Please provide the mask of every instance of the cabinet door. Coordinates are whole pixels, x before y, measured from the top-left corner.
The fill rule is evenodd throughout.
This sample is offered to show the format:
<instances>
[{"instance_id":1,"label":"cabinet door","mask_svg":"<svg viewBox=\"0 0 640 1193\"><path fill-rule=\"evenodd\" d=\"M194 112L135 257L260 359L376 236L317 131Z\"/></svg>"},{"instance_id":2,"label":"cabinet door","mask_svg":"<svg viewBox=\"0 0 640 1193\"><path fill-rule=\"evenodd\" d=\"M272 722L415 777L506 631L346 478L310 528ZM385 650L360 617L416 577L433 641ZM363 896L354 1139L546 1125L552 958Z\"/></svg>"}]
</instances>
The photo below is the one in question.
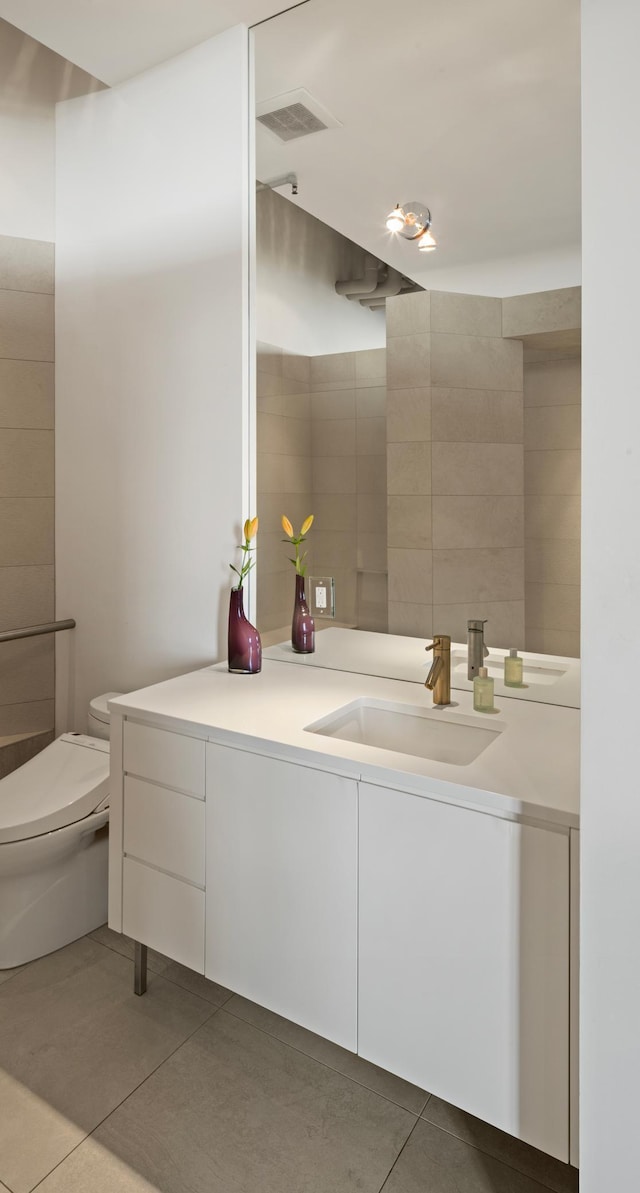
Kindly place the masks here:
<instances>
[{"instance_id":1,"label":"cabinet door","mask_svg":"<svg viewBox=\"0 0 640 1193\"><path fill-rule=\"evenodd\" d=\"M565 834L524 825L365 783L360 788L359 851L359 1054L463 1109L561 1159L568 1160L568 1054L569 840Z\"/></svg>"},{"instance_id":2,"label":"cabinet door","mask_svg":"<svg viewBox=\"0 0 640 1193\"><path fill-rule=\"evenodd\" d=\"M207 977L349 1049L356 1051L357 975L357 782L313 769L209 743L207 747L206 846L206 943L205 970Z\"/></svg>"}]
</instances>

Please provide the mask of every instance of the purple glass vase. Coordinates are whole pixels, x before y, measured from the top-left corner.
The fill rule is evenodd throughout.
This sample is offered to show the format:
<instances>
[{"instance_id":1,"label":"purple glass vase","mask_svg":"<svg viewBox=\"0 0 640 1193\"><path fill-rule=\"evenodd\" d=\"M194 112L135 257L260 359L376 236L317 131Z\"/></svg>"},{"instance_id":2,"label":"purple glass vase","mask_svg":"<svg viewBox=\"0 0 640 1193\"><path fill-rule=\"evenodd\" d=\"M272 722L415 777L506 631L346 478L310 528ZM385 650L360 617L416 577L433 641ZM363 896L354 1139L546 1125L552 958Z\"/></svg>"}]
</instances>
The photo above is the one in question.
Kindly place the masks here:
<instances>
[{"instance_id":1,"label":"purple glass vase","mask_svg":"<svg viewBox=\"0 0 640 1193\"><path fill-rule=\"evenodd\" d=\"M296 586L291 638L293 650L298 653L313 653L315 649L314 620L309 610L305 593L305 578L301 575L296 575Z\"/></svg>"},{"instance_id":2,"label":"purple glass vase","mask_svg":"<svg viewBox=\"0 0 640 1193\"><path fill-rule=\"evenodd\" d=\"M261 639L258 630L249 622L244 613L242 588L231 589L230 597L228 631L228 672L243 674L256 674L261 671L262 655Z\"/></svg>"}]
</instances>

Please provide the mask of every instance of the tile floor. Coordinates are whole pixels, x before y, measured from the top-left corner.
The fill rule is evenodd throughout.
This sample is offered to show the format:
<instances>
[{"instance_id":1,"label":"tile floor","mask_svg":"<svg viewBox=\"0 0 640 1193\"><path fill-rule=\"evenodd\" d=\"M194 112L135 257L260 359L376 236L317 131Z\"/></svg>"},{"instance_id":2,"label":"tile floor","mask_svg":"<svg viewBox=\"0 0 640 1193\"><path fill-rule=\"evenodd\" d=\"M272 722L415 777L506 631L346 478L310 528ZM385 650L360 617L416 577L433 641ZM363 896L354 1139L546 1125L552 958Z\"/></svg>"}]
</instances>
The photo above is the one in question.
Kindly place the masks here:
<instances>
[{"instance_id":1,"label":"tile floor","mask_svg":"<svg viewBox=\"0 0 640 1193\"><path fill-rule=\"evenodd\" d=\"M160 1193L464 1193L576 1193L576 1172L418 1089L151 951L148 994L138 999L132 992L132 943L104 928L60 951L14 971L0 973L0 1193Z\"/></svg>"}]
</instances>

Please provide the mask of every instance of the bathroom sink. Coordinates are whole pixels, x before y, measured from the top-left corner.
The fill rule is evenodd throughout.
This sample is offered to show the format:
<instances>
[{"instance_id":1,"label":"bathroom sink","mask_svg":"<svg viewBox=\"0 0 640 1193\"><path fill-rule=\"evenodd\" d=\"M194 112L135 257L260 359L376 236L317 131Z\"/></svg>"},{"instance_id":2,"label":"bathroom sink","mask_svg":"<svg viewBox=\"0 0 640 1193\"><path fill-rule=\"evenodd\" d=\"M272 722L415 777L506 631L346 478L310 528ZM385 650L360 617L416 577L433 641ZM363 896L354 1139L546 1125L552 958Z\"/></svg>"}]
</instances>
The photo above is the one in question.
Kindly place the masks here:
<instances>
[{"instance_id":1,"label":"bathroom sink","mask_svg":"<svg viewBox=\"0 0 640 1193\"><path fill-rule=\"evenodd\" d=\"M499 727L481 725L471 718L436 709L371 699L362 698L352 702L305 728L307 732L445 763L461 766L470 764L492 744L502 731Z\"/></svg>"},{"instance_id":2,"label":"bathroom sink","mask_svg":"<svg viewBox=\"0 0 640 1193\"><path fill-rule=\"evenodd\" d=\"M546 662L530 660L524 660L523 675L523 684L528 686L547 685L552 685L558 682L566 673L566 667L558 666L551 666ZM504 657L490 654L484 662L490 676L495 680L504 681ZM466 651L453 651L452 656L452 674L456 677L467 677L468 660Z\"/></svg>"}]
</instances>

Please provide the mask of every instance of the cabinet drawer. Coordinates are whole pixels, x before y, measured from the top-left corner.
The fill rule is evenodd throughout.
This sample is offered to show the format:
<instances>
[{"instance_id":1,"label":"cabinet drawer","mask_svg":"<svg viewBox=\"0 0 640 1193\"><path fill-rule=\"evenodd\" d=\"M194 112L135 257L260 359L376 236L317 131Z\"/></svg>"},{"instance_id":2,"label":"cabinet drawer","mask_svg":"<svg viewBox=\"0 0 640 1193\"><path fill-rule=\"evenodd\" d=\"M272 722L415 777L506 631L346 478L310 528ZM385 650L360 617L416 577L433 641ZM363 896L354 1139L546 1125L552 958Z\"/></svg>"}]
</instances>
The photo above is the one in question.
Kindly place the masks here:
<instances>
[{"instance_id":1,"label":"cabinet drawer","mask_svg":"<svg viewBox=\"0 0 640 1193\"><path fill-rule=\"evenodd\" d=\"M200 740L126 720L124 728L124 771L157 782L163 785L205 799L205 742Z\"/></svg>"},{"instance_id":2,"label":"cabinet drawer","mask_svg":"<svg viewBox=\"0 0 640 1193\"><path fill-rule=\"evenodd\" d=\"M124 784L124 823L123 844L124 852L202 887L205 885L205 806L203 801L127 775Z\"/></svg>"},{"instance_id":3,"label":"cabinet drawer","mask_svg":"<svg viewBox=\"0 0 640 1193\"><path fill-rule=\"evenodd\" d=\"M123 933L145 944L200 973L204 973L204 892L193 886L155 870L129 858L125 858L123 864Z\"/></svg>"}]
</instances>

